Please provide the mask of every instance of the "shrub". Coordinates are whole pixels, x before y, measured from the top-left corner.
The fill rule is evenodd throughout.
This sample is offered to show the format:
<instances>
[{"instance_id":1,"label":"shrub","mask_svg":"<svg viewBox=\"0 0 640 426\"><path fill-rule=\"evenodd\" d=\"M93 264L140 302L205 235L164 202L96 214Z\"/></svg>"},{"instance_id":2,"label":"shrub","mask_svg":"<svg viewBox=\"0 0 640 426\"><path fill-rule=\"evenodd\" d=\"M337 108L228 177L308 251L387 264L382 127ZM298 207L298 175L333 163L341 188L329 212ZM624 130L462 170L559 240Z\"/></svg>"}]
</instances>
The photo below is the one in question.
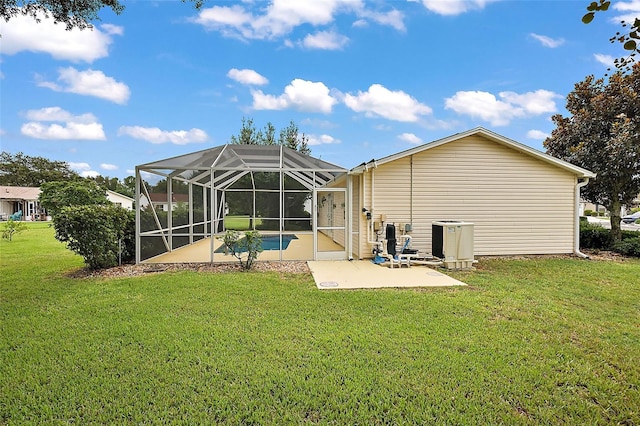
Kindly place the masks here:
<instances>
[{"instance_id":1,"label":"shrub","mask_svg":"<svg viewBox=\"0 0 640 426\"><path fill-rule=\"evenodd\" d=\"M262 250L262 240L258 231L249 231L244 233L244 237L240 238L240 232L233 230L228 230L223 237L217 237L222 240L229 253L238 259L243 270L250 270L254 262Z\"/></svg>"},{"instance_id":2,"label":"shrub","mask_svg":"<svg viewBox=\"0 0 640 426\"><path fill-rule=\"evenodd\" d=\"M580 222L580 247L586 249L591 249L606 250L610 248L612 242L609 230L597 224L584 223Z\"/></svg>"},{"instance_id":3,"label":"shrub","mask_svg":"<svg viewBox=\"0 0 640 426\"><path fill-rule=\"evenodd\" d=\"M623 255L628 256L640 257L640 236L635 238L630 238L624 239L620 242L614 245L613 250Z\"/></svg>"},{"instance_id":4,"label":"shrub","mask_svg":"<svg viewBox=\"0 0 640 426\"><path fill-rule=\"evenodd\" d=\"M86 263L90 268L95 269L116 266L121 261L131 261L135 255L135 213L122 208L111 205L107 206L99 205L77 206L63 207L54 218L55 238L62 242L66 242L68 248L83 257Z\"/></svg>"}]
</instances>

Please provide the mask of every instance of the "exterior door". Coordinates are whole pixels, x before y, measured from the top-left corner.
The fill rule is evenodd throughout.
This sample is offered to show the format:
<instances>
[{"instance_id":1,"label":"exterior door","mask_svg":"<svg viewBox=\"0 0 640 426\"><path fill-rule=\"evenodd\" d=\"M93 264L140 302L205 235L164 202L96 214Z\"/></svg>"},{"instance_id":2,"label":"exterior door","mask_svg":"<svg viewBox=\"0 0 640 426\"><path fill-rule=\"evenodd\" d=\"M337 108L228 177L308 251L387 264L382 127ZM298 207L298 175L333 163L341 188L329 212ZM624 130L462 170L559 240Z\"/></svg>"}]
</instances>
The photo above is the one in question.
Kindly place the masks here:
<instances>
[{"instance_id":1,"label":"exterior door","mask_svg":"<svg viewBox=\"0 0 640 426\"><path fill-rule=\"evenodd\" d=\"M342 188L328 189L317 190L315 200L316 200L315 211L316 216L314 234L314 258L317 260L343 260L347 259L347 244L346 213L348 210L346 193L346 189Z\"/></svg>"}]
</instances>

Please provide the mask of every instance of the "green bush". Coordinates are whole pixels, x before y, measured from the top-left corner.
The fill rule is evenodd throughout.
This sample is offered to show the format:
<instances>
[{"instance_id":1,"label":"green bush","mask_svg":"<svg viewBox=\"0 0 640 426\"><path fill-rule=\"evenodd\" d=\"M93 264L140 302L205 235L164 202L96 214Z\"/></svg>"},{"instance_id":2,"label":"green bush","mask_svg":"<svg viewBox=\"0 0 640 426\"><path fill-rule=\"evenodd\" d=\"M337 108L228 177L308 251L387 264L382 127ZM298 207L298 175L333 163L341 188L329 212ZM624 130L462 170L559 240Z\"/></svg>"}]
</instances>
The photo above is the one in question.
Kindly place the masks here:
<instances>
[{"instance_id":1,"label":"green bush","mask_svg":"<svg viewBox=\"0 0 640 426\"><path fill-rule=\"evenodd\" d=\"M614 245L613 250L623 255L628 256L640 257L640 236L635 238L630 238L624 239L620 242Z\"/></svg>"},{"instance_id":2,"label":"green bush","mask_svg":"<svg viewBox=\"0 0 640 426\"><path fill-rule=\"evenodd\" d=\"M594 216L594 211L589 209L587 209L584 211L584 215L587 216Z\"/></svg>"},{"instance_id":3,"label":"green bush","mask_svg":"<svg viewBox=\"0 0 640 426\"><path fill-rule=\"evenodd\" d=\"M610 235L610 230L603 227L597 224L593 224L585 223L581 221L580 226L580 247L583 249L612 250L627 256L633 256L640 257L640 235L637 231L623 230L621 234L621 241L615 244L613 242Z\"/></svg>"},{"instance_id":4,"label":"green bush","mask_svg":"<svg viewBox=\"0 0 640 426\"><path fill-rule=\"evenodd\" d=\"M120 261L125 262L132 260L135 255L135 213L122 208L111 205L85 205L77 206L63 207L54 218L55 238L62 242L66 242L68 248L83 257L86 263L90 268L95 269L116 266Z\"/></svg>"},{"instance_id":5,"label":"green bush","mask_svg":"<svg viewBox=\"0 0 640 426\"><path fill-rule=\"evenodd\" d=\"M589 249L606 250L610 248L612 242L609 230L597 224L586 223L580 222L580 247L584 249Z\"/></svg>"}]
</instances>

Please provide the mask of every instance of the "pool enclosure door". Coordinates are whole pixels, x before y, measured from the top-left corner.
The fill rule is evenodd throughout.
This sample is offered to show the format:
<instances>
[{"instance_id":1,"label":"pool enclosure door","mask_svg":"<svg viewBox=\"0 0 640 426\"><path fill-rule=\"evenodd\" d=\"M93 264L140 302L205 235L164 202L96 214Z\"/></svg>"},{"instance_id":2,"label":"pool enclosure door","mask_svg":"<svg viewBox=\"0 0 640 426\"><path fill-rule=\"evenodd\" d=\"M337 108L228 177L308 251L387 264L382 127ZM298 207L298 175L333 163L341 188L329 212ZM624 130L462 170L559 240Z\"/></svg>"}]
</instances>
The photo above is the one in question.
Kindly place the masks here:
<instances>
[{"instance_id":1,"label":"pool enclosure door","mask_svg":"<svg viewBox=\"0 0 640 426\"><path fill-rule=\"evenodd\" d=\"M316 210L316 219L314 225L314 256L316 260L347 260L347 228L346 213L348 210L346 189L342 188L336 188L334 189L320 189L316 190L315 202Z\"/></svg>"}]
</instances>

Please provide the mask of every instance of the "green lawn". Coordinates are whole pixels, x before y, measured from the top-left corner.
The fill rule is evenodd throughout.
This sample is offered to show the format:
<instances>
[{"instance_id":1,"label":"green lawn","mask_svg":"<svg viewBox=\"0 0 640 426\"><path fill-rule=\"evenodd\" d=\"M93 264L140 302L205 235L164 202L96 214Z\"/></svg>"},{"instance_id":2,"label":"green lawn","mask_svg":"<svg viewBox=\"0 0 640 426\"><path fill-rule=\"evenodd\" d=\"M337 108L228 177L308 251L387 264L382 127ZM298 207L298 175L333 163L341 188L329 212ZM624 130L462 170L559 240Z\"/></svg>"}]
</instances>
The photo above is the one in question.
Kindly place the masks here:
<instances>
[{"instance_id":1,"label":"green lawn","mask_svg":"<svg viewBox=\"0 0 640 426\"><path fill-rule=\"evenodd\" d=\"M310 275L281 275L277 273L241 273L215 274L183 272L106 280L69 278L68 273L82 266L82 261L53 239L53 230L45 224L34 224L11 242L0 240L0 424L306 424L576 424L640 424L640 260L617 263L560 259L530 260L481 260L476 271L453 275L471 285L467 288L340 291L318 291Z\"/></svg>"},{"instance_id":2,"label":"green lawn","mask_svg":"<svg viewBox=\"0 0 640 426\"><path fill-rule=\"evenodd\" d=\"M224 217L224 223L225 229L242 231L249 230L253 229L253 226L248 215L246 216L239 215L233 216L228 215ZM256 217L254 226L258 226L262 224L262 219Z\"/></svg>"}]
</instances>

